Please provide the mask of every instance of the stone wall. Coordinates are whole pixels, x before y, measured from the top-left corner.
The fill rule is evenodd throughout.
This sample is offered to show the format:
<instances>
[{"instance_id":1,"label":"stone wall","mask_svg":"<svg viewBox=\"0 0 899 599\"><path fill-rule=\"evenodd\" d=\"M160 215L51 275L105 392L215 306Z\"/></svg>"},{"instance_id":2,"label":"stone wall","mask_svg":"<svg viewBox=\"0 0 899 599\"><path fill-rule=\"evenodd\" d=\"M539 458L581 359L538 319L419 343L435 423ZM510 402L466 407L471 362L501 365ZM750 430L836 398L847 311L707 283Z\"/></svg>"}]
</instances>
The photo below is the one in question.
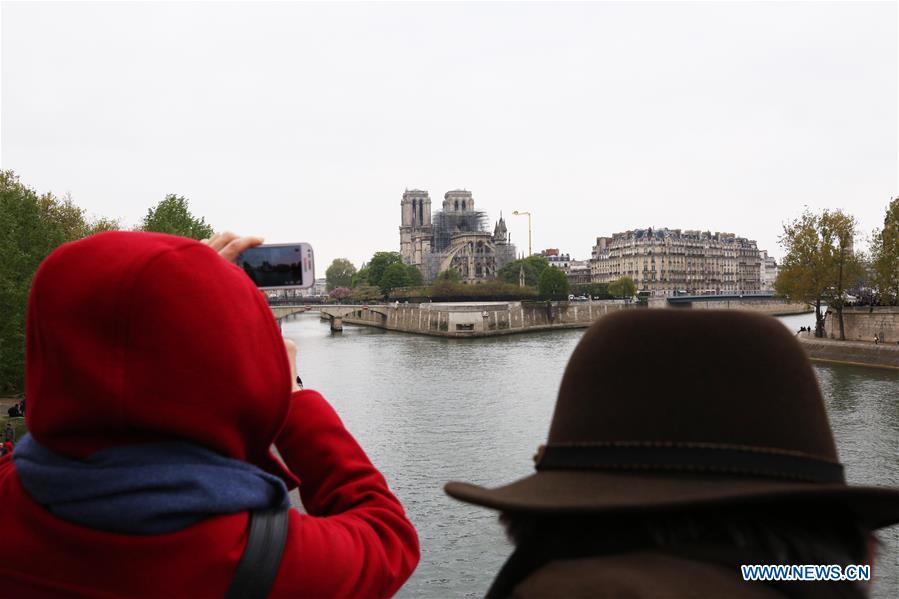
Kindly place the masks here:
<instances>
[{"instance_id":1,"label":"stone wall","mask_svg":"<svg viewBox=\"0 0 899 599\"><path fill-rule=\"evenodd\" d=\"M896 344L899 339L899 306L870 306L868 307L844 307L843 313L845 340L872 342L875 334L887 344ZM828 310L825 322L825 328L828 338L839 339L839 323L835 311Z\"/></svg>"},{"instance_id":2,"label":"stone wall","mask_svg":"<svg viewBox=\"0 0 899 599\"><path fill-rule=\"evenodd\" d=\"M692 302L692 309L736 309L755 312L775 316L780 315L805 313L809 311L808 305L802 304L788 303L782 300L736 300L702 301Z\"/></svg>"},{"instance_id":3,"label":"stone wall","mask_svg":"<svg viewBox=\"0 0 899 599\"><path fill-rule=\"evenodd\" d=\"M606 314L623 309L638 309L619 301L596 301L592 302L505 302L404 304L372 307L367 310L360 309L345 317L343 322L373 326L392 330L441 336L462 337L490 336L538 330L587 327L597 319Z\"/></svg>"},{"instance_id":4,"label":"stone wall","mask_svg":"<svg viewBox=\"0 0 899 599\"><path fill-rule=\"evenodd\" d=\"M806 313L811 310L806 304L796 303L790 303L782 299L733 299L711 300L700 300L673 304L669 303L667 297L652 297L648 300L650 308L677 308L710 309L718 310L725 309L736 309L750 311L775 316Z\"/></svg>"},{"instance_id":5,"label":"stone wall","mask_svg":"<svg viewBox=\"0 0 899 599\"><path fill-rule=\"evenodd\" d=\"M809 357L813 360L892 368L899 368L899 344L882 344L876 345L870 342L848 341L839 341L815 338L810 334L800 334L799 340Z\"/></svg>"}]
</instances>

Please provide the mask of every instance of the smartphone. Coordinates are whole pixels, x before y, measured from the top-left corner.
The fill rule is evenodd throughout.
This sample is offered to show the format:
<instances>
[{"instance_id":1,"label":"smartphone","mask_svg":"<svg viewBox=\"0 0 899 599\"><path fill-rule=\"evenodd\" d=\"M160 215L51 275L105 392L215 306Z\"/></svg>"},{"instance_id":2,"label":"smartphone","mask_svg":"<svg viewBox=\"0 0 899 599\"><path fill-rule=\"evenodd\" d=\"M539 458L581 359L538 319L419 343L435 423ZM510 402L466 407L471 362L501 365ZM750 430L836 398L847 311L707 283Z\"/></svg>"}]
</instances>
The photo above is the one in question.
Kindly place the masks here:
<instances>
[{"instance_id":1,"label":"smartphone","mask_svg":"<svg viewBox=\"0 0 899 599\"><path fill-rule=\"evenodd\" d=\"M294 243L292 244L279 244L263 245L251 248L239 255L236 262L247 274L260 289L308 288L313 286L315 280L314 269L314 257L311 245L307 243Z\"/></svg>"}]
</instances>

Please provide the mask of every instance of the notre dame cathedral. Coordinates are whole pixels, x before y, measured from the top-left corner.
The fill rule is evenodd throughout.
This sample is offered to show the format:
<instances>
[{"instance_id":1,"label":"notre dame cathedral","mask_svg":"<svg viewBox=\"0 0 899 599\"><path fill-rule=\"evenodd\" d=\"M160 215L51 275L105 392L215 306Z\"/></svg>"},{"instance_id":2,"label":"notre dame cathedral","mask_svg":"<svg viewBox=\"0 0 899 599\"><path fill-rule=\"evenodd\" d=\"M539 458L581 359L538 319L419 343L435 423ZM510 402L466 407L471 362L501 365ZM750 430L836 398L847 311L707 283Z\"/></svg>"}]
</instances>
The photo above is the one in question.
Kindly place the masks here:
<instances>
[{"instance_id":1,"label":"notre dame cathedral","mask_svg":"<svg viewBox=\"0 0 899 599\"><path fill-rule=\"evenodd\" d=\"M457 270L464 282L473 283L496 278L497 270L514 259L516 255L502 215L491 234L487 228L488 219L485 213L475 210L474 200L470 191L462 190L449 191L444 195L443 209L432 214L429 192L422 190L406 190L402 198L402 211L400 231L400 250L405 262L417 266L421 271L426 282L430 282L440 273L449 269Z\"/></svg>"}]
</instances>

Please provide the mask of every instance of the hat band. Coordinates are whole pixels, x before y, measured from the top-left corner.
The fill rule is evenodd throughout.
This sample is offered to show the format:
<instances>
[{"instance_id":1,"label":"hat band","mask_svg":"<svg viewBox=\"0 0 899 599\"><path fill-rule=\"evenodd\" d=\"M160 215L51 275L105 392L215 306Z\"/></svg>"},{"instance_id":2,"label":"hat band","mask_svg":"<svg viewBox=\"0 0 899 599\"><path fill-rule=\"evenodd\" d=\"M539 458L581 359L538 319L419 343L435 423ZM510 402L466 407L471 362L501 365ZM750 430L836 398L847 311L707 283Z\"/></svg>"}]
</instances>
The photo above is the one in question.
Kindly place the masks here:
<instances>
[{"instance_id":1,"label":"hat band","mask_svg":"<svg viewBox=\"0 0 899 599\"><path fill-rule=\"evenodd\" d=\"M845 483L842 464L797 453L765 448L706 444L648 443L621 443L550 445L541 448L536 457L536 470L663 470L693 472L709 472L781 478L821 483Z\"/></svg>"}]
</instances>

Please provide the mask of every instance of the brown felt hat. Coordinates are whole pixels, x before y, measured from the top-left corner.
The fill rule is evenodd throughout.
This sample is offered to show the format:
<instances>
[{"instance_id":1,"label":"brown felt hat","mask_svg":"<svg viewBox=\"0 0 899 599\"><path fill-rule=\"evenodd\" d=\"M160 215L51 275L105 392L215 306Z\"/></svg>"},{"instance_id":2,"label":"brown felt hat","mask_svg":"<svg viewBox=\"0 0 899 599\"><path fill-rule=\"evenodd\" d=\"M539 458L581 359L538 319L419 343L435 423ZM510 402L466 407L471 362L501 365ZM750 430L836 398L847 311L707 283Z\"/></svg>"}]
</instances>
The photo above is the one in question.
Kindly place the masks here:
<instances>
[{"instance_id":1,"label":"brown felt hat","mask_svg":"<svg viewBox=\"0 0 899 599\"><path fill-rule=\"evenodd\" d=\"M899 522L899 488L847 486L815 375L805 353L788 329L774 318L745 312L678 309L633 309L603 317L586 332L573 353L564 374L547 442L535 456L536 474L495 489L452 481L444 488L450 496L463 501L505 511L555 513L665 510L753 503L817 502L847 506L865 524L874 529Z\"/></svg>"}]
</instances>

